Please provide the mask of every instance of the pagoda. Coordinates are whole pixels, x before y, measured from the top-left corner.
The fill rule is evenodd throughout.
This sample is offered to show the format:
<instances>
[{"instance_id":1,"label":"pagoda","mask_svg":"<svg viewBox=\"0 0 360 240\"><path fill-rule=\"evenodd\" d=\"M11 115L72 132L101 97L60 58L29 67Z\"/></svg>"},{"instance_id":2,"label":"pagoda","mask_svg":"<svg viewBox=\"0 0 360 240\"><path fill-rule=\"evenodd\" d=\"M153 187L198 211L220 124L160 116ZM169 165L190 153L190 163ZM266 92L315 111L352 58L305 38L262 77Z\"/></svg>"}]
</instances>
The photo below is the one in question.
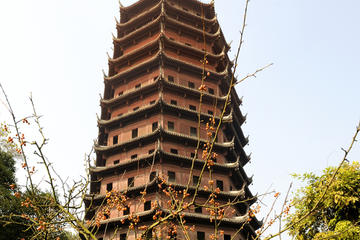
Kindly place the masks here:
<instances>
[{"instance_id":1,"label":"pagoda","mask_svg":"<svg viewBox=\"0 0 360 240\"><path fill-rule=\"evenodd\" d=\"M108 59L109 69L108 74L104 76L105 89L101 104L101 116L98 121L99 135L95 145L96 165L90 169L91 180L90 193L86 198L87 209L85 219L95 219L98 212L110 201L108 196L118 193L125 197L126 207L112 208L97 221L96 236L100 239L138 239L141 235L141 226L148 226L157 218L165 217L176 198L170 198L166 189L171 188L177 193L182 193L186 188L189 198L196 192L196 204L181 211L181 218L189 228L196 227L187 233L190 239L210 239L210 235L214 233L214 219L207 208L203 207L216 190L216 201L222 204L230 203L218 224L218 239L254 239L261 224L255 217L250 217L250 206L257 200L247 188L252 180L246 174L243 168L250 160L243 148L249 143L241 128L246 118L238 108L242 102L233 88L229 92L233 64L226 55L230 48L226 42L216 17L213 2L207 4L196 0L140 0L129 6L120 6L120 21L116 23L117 34L113 39L114 48L113 57ZM170 229L160 229L160 239L185 239L184 234L176 219L169 219L166 223ZM210 136L216 138L211 145L209 141L209 120L215 126L221 123L217 133ZM213 156L205 161L202 155L207 144L212 146ZM131 223L129 217L137 219L136 226L129 230ZM152 239L151 232L146 238ZM173 232L174 225L178 230Z\"/></svg>"}]
</instances>

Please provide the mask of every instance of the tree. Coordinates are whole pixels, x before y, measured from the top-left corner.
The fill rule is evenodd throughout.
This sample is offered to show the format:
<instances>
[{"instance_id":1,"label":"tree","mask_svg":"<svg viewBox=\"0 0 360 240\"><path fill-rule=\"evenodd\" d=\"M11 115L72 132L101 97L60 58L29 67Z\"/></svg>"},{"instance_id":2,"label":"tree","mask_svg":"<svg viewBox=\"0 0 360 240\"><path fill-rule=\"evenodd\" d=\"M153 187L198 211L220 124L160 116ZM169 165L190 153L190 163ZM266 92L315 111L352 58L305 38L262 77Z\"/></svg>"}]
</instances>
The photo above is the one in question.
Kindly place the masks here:
<instances>
[{"instance_id":1,"label":"tree","mask_svg":"<svg viewBox=\"0 0 360 240\"><path fill-rule=\"evenodd\" d=\"M293 201L293 205L296 211L289 216L288 220L293 226L290 230L290 234L300 240L314 239L318 240L323 239L345 240L360 239L360 164L357 162L349 163L345 162L339 169L336 175L334 175L337 168L333 167L326 168L320 177L312 173L307 173L301 176L296 176L308 184L299 190ZM319 201L322 196L323 189L329 185L327 193L320 202L314 211L306 219L299 221L303 216L314 208L315 204ZM335 177L331 182L333 175Z\"/></svg>"},{"instance_id":2,"label":"tree","mask_svg":"<svg viewBox=\"0 0 360 240\"><path fill-rule=\"evenodd\" d=\"M4 149L10 150L11 146L5 146L4 144L0 144L0 240L13 239L29 239L35 235L35 229L30 225L27 222L21 215L36 218L36 212L40 210L47 215L51 214L56 215L58 210L54 208L35 209L29 205L29 199L37 199L45 206L50 206L49 201L51 201L51 194L37 190L35 195L28 191L21 193L17 186L15 175L16 170L15 165L15 161L13 155ZM54 231L47 235L44 239L52 239L67 240L78 239L76 235L66 231L62 230L60 231ZM59 229L65 225L60 223L56 225Z\"/></svg>"},{"instance_id":3,"label":"tree","mask_svg":"<svg viewBox=\"0 0 360 240\"><path fill-rule=\"evenodd\" d=\"M14 196L13 191L16 191L15 166L15 161L10 153L6 152L0 150L0 217L15 215L19 215L22 212L20 199ZM23 238L21 237L26 237L29 233L25 233L26 227L21 224L21 218L16 218L9 222L13 222L16 221L20 224L8 223L10 224L0 224L0 240L10 239L14 239L15 235L17 240ZM10 220L9 218L6 219Z\"/></svg>"}]
</instances>

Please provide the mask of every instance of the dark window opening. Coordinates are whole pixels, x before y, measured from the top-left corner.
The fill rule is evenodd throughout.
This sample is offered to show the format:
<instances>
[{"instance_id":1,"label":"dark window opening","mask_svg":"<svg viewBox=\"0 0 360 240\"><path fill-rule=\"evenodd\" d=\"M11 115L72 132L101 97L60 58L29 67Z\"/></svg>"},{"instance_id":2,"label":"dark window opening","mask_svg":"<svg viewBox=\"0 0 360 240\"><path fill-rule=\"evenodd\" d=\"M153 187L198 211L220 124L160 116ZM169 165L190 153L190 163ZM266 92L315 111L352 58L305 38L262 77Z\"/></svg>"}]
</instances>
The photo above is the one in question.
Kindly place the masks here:
<instances>
[{"instance_id":1,"label":"dark window opening","mask_svg":"<svg viewBox=\"0 0 360 240\"><path fill-rule=\"evenodd\" d=\"M216 187L220 189L222 192L223 190L223 181L219 180L217 180L216 183Z\"/></svg>"},{"instance_id":2,"label":"dark window opening","mask_svg":"<svg viewBox=\"0 0 360 240\"><path fill-rule=\"evenodd\" d=\"M168 121L168 129L169 131L173 131L174 129L174 122L172 122Z\"/></svg>"},{"instance_id":3,"label":"dark window opening","mask_svg":"<svg viewBox=\"0 0 360 240\"><path fill-rule=\"evenodd\" d=\"M175 100L171 100L171 104L173 105L177 105L177 101Z\"/></svg>"},{"instance_id":4,"label":"dark window opening","mask_svg":"<svg viewBox=\"0 0 360 240\"><path fill-rule=\"evenodd\" d=\"M120 163L120 160L116 160L113 162L114 164L115 165Z\"/></svg>"},{"instance_id":5,"label":"dark window opening","mask_svg":"<svg viewBox=\"0 0 360 240\"><path fill-rule=\"evenodd\" d=\"M135 89L142 87L141 86L141 84L137 84L135 87Z\"/></svg>"},{"instance_id":6,"label":"dark window opening","mask_svg":"<svg viewBox=\"0 0 360 240\"><path fill-rule=\"evenodd\" d=\"M128 187L134 187L134 177L130 177L129 179L128 177Z\"/></svg>"},{"instance_id":7,"label":"dark window opening","mask_svg":"<svg viewBox=\"0 0 360 240\"><path fill-rule=\"evenodd\" d=\"M135 159L139 156L136 154L132 155L131 154L131 159Z\"/></svg>"},{"instance_id":8,"label":"dark window opening","mask_svg":"<svg viewBox=\"0 0 360 240\"><path fill-rule=\"evenodd\" d=\"M171 182L175 182L175 178L176 180L175 176L175 172L169 171L168 172L168 181Z\"/></svg>"},{"instance_id":9,"label":"dark window opening","mask_svg":"<svg viewBox=\"0 0 360 240\"><path fill-rule=\"evenodd\" d=\"M153 131L157 130L158 126L158 122L154 122L153 124L152 122L152 131Z\"/></svg>"},{"instance_id":10,"label":"dark window opening","mask_svg":"<svg viewBox=\"0 0 360 240\"><path fill-rule=\"evenodd\" d=\"M194 82L188 82L188 87L191 88L195 88L195 86Z\"/></svg>"},{"instance_id":11,"label":"dark window opening","mask_svg":"<svg viewBox=\"0 0 360 240\"><path fill-rule=\"evenodd\" d=\"M156 76L152 79L155 80L159 77L157 76Z\"/></svg>"},{"instance_id":12,"label":"dark window opening","mask_svg":"<svg viewBox=\"0 0 360 240\"><path fill-rule=\"evenodd\" d=\"M189 46L193 46L189 43L185 43L185 45Z\"/></svg>"},{"instance_id":13,"label":"dark window opening","mask_svg":"<svg viewBox=\"0 0 360 240\"><path fill-rule=\"evenodd\" d=\"M130 210L128 206L126 206L124 211L123 209L123 215L129 215L130 214Z\"/></svg>"},{"instance_id":14,"label":"dark window opening","mask_svg":"<svg viewBox=\"0 0 360 240\"><path fill-rule=\"evenodd\" d=\"M154 180L156 177L156 172L154 171L155 172L151 172L149 178L150 181Z\"/></svg>"},{"instance_id":15,"label":"dark window opening","mask_svg":"<svg viewBox=\"0 0 360 240\"><path fill-rule=\"evenodd\" d=\"M201 215L202 211L202 207L195 207L195 213L200 213Z\"/></svg>"},{"instance_id":16,"label":"dark window opening","mask_svg":"<svg viewBox=\"0 0 360 240\"><path fill-rule=\"evenodd\" d=\"M103 145L107 146L108 134L104 134Z\"/></svg>"},{"instance_id":17,"label":"dark window opening","mask_svg":"<svg viewBox=\"0 0 360 240\"><path fill-rule=\"evenodd\" d=\"M230 184L230 192L231 190L232 192L233 188Z\"/></svg>"},{"instance_id":18,"label":"dark window opening","mask_svg":"<svg viewBox=\"0 0 360 240\"><path fill-rule=\"evenodd\" d=\"M118 97L119 96L123 95L123 91L122 91L118 93Z\"/></svg>"},{"instance_id":19,"label":"dark window opening","mask_svg":"<svg viewBox=\"0 0 360 240\"><path fill-rule=\"evenodd\" d=\"M213 115L213 111L209 110L208 109L208 114L211 115Z\"/></svg>"},{"instance_id":20,"label":"dark window opening","mask_svg":"<svg viewBox=\"0 0 360 240\"><path fill-rule=\"evenodd\" d=\"M190 136L197 136L197 128L193 127L190 127Z\"/></svg>"},{"instance_id":21,"label":"dark window opening","mask_svg":"<svg viewBox=\"0 0 360 240\"><path fill-rule=\"evenodd\" d=\"M144 204L144 211L152 210L151 209L151 201L146 201Z\"/></svg>"},{"instance_id":22,"label":"dark window opening","mask_svg":"<svg viewBox=\"0 0 360 240\"><path fill-rule=\"evenodd\" d=\"M176 149L171 149L170 152L174 154L178 154L178 150Z\"/></svg>"},{"instance_id":23,"label":"dark window opening","mask_svg":"<svg viewBox=\"0 0 360 240\"><path fill-rule=\"evenodd\" d=\"M127 234L126 233L124 234L120 234L120 240L126 240Z\"/></svg>"},{"instance_id":24,"label":"dark window opening","mask_svg":"<svg viewBox=\"0 0 360 240\"><path fill-rule=\"evenodd\" d=\"M199 182L199 176L193 176L193 185L196 186Z\"/></svg>"},{"instance_id":25,"label":"dark window opening","mask_svg":"<svg viewBox=\"0 0 360 240\"><path fill-rule=\"evenodd\" d=\"M191 153L191 158L194 158L195 157L195 153Z\"/></svg>"},{"instance_id":26,"label":"dark window opening","mask_svg":"<svg viewBox=\"0 0 360 240\"><path fill-rule=\"evenodd\" d=\"M174 82L174 77L170 75L168 77L168 81L170 82Z\"/></svg>"},{"instance_id":27,"label":"dark window opening","mask_svg":"<svg viewBox=\"0 0 360 240\"><path fill-rule=\"evenodd\" d=\"M132 138L134 138L138 137L138 129L136 128L137 129L133 129L132 132Z\"/></svg>"},{"instance_id":28,"label":"dark window opening","mask_svg":"<svg viewBox=\"0 0 360 240\"><path fill-rule=\"evenodd\" d=\"M119 117L123 115L123 113L119 113L117 116Z\"/></svg>"},{"instance_id":29,"label":"dark window opening","mask_svg":"<svg viewBox=\"0 0 360 240\"><path fill-rule=\"evenodd\" d=\"M196 106L192 105L189 105L189 109L192 110L196 111Z\"/></svg>"},{"instance_id":30,"label":"dark window opening","mask_svg":"<svg viewBox=\"0 0 360 240\"><path fill-rule=\"evenodd\" d=\"M214 90L215 89L209 88L208 87L208 92L213 95L215 93Z\"/></svg>"},{"instance_id":31,"label":"dark window opening","mask_svg":"<svg viewBox=\"0 0 360 240\"><path fill-rule=\"evenodd\" d=\"M150 154L154 153L155 149L152 149L147 152Z\"/></svg>"},{"instance_id":32,"label":"dark window opening","mask_svg":"<svg viewBox=\"0 0 360 240\"><path fill-rule=\"evenodd\" d=\"M224 240L231 240L231 235L225 234L224 235Z\"/></svg>"},{"instance_id":33,"label":"dark window opening","mask_svg":"<svg viewBox=\"0 0 360 240\"><path fill-rule=\"evenodd\" d=\"M153 104L155 104L155 102L157 101L154 100L150 101L151 106Z\"/></svg>"},{"instance_id":34,"label":"dark window opening","mask_svg":"<svg viewBox=\"0 0 360 240\"><path fill-rule=\"evenodd\" d=\"M113 184L112 183L108 183L106 187L107 192L108 191L111 191L113 188Z\"/></svg>"},{"instance_id":35,"label":"dark window opening","mask_svg":"<svg viewBox=\"0 0 360 240\"><path fill-rule=\"evenodd\" d=\"M134 109L133 107L133 111L135 111L139 109L139 107L135 107Z\"/></svg>"},{"instance_id":36,"label":"dark window opening","mask_svg":"<svg viewBox=\"0 0 360 240\"><path fill-rule=\"evenodd\" d=\"M197 232L197 240L205 240L205 232Z\"/></svg>"},{"instance_id":37,"label":"dark window opening","mask_svg":"<svg viewBox=\"0 0 360 240\"><path fill-rule=\"evenodd\" d=\"M113 143L114 145L118 143L118 136L113 136Z\"/></svg>"}]
</instances>

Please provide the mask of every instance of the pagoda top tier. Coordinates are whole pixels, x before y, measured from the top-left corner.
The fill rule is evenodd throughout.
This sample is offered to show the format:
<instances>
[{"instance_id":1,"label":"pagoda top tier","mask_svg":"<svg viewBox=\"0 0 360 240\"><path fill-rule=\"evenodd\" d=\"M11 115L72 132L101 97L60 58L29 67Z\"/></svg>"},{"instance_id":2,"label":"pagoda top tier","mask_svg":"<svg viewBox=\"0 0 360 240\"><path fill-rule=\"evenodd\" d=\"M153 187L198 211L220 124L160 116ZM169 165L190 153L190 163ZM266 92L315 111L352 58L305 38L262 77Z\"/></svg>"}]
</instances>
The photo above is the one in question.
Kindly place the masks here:
<instances>
[{"instance_id":1,"label":"pagoda top tier","mask_svg":"<svg viewBox=\"0 0 360 240\"><path fill-rule=\"evenodd\" d=\"M204 3L200 1L196 0L140 0L128 6L123 6L120 0L120 23L125 23L140 14L144 12L144 8L149 10L153 7L162 2L166 2L170 4L170 5L174 5L181 6L184 11L192 12L201 17L203 11L205 19L212 19L215 17L214 0L209 3Z\"/></svg>"}]
</instances>

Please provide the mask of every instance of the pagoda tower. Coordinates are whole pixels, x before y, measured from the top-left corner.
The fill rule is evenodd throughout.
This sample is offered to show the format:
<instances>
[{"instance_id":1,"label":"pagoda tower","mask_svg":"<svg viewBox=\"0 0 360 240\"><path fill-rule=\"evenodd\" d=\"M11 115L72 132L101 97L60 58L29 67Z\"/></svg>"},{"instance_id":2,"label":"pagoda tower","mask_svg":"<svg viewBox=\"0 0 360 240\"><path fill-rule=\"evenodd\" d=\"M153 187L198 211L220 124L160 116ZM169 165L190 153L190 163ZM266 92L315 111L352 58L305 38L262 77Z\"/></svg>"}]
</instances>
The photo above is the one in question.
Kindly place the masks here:
<instances>
[{"instance_id":1,"label":"pagoda tower","mask_svg":"<svg viewBox=\"0 0 360 240\"><path fill-rule=\"evenodd\" d=\"M222 204L233 203L224 209L224 215L218 223L219 239L229 240L234 234L236 239L252 239L256 237L255 230L261 226L257 219L249 216L250 206L257 200L247 188L252 180L246 174L243 168L250 160L243 148L249 143L241 128L246 118L239 109L241 102L234 88L228 93L232 77L232 63L229 59L227 53L230 48L226 42L216 17L213 3L206 4L196 0L140 0L129 6L120 6L120 20L117 24L117 34L113 40L114 48L113 57L109 59L109 71L104 80L105 86L103 99L101 99L101 117L98 121L99 135L95 145L96 165L90 169L91 178L90 193L86 198L87 211L85 219L92 220L110 201L108 196L119 193L127 198L122 207L109 209L97 223L98 227L96 235L99 239L137 239L140 235L129 229L130 221L129 216L137 219L136 229L152 224L155 218L165 217L171 211L171 207L177 200L168 196L169 187L180 194L188 187L189 198L197 193L195 204L181 212L184 225L196 228L188 231L190 239L210 239L210 235L214 233L214 219L204 205L211 195L216 191L216 201ZM164 230L160 239L185 239L177 219L169 219L166 224L172 229L178 225L178 231ZM211 145L214 153L206 160L202 153L206 147ZM209 134L209 122L215 126L221 123L218 133ZM211 138L216 136L213 145Z\"/></svg>"}]
</instances>

